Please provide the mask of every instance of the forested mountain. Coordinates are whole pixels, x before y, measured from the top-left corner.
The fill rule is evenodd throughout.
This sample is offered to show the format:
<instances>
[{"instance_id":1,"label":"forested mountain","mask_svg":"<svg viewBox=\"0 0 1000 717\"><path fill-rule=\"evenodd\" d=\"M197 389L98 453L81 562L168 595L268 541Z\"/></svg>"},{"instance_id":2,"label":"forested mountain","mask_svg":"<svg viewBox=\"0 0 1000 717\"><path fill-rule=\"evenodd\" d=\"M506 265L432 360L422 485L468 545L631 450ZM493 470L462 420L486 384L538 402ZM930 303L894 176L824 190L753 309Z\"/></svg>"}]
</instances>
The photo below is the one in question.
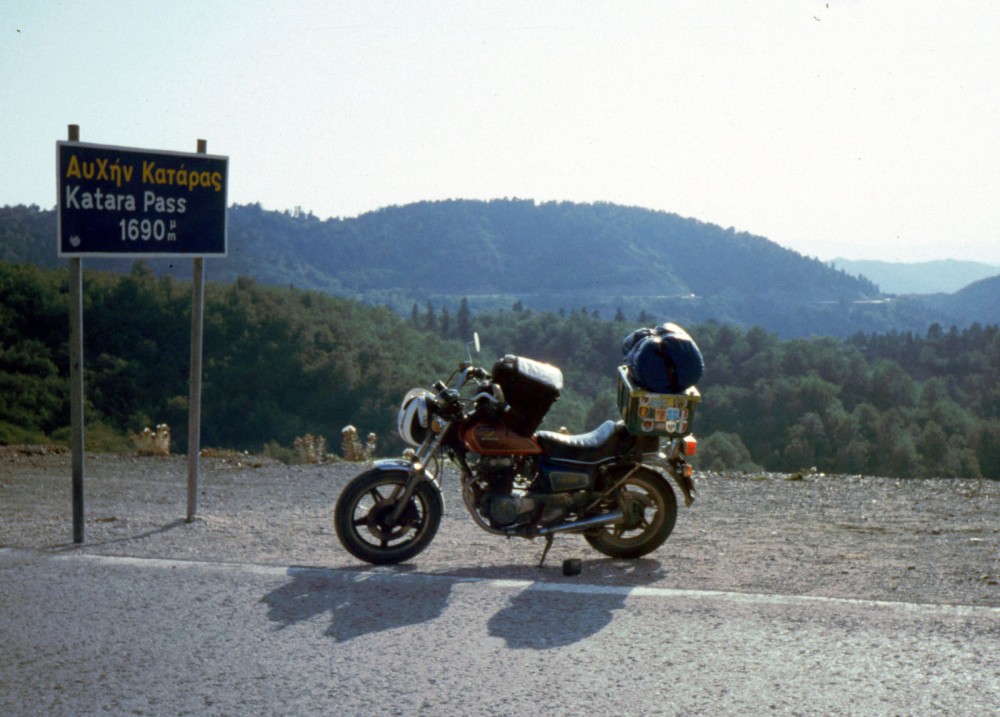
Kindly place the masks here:
<instances>
[{"instance_id":1,"label":"forested mountain","mask_svg":"<svg viewBox=\"0 0 1000 717\"><path fill-rule=\"evenodd\" d=\"M615 416L615 368L621 362L620 340L638 326L636 320L603 320L579 309L561 314L515 307L472 313L464 301L455 313L429 306L402 317L388 309L299 289L267 287L245 277L228 284L209 283L206 294L202 445L258 451L266 445L290 447L296 436L322 435L335 447L341 427L349 423L379 435L380 455L396 455L402 446L394 431L395 412L405 391L446 376L465 355L464 339L477 329L485 342L481 362L487 366L507 352L552 362L564 369L566 389L543 426L581 432ZM857 334L848 340L825 338L783 340L770 332L710 322L688 326L707 359L695 429L701 441L697 467L793 471L814 466L823 471L900 476L981 476L1000 480L1000 329L995 325L958 328L933 325L924 333ZM85 280L85 378L88 445L163 422L174 426L175 451L185 451L187 408L191 284L156 276L140 263L124 276L90 272ZM0 262L0 443L66 440L68 432L68 272Z\"/></svg>"},{"instance_id":2,"label":"forested mountain","mask_svg":"<svg viewBox=\"0 0 1000 717\"><path fill-rule=\"evenodd\" d=\"M507 307L517 302L529 308L557 311L586 310L604 317L650 315L684 322L715 321L744 327L761 326L782 336L836 335L894 330L921 331L932 322L958 326L1000 320L995 306L973 315L953 314L950 304L928 306L916 300L884 298L873 283L785 249L764 238L663 212L606 204L542 203L516 199L485 202L458 200L390 207L349 219L321 220L309 214L265 211L258 205L231 207L229 214L229 257L207 261L208 278L230 282L243 275L267 285L294 286L390 307L405 317L415 304L455 310L463 296L474 311ZM7 260L55 266L55 212L22 207L0 208L0 249ZM190 277L188 261L156 260L147 263L156 274ZM87 268L127 272L129 261L87 259Z\"/></svg>"},{"instance_id":3,"label":"forested mountain","mask_svg":"<svg viewBox=\"0 0 1000 717\"><path fill-rule=\"evenodd\" d=\"M30 264L37 266L50 268L57 265L56 228L56 210L41 210L36 206L5 206L0 209L0 261Z\"/></svg>"},{"instance_id":4,"label":"forested mountain","mask_svg":"<svg viewBox=\"0 0 1000 717\"><path fill-rule=\"evenodd\" d=\"M935 313L963 316L978 316L997 315L1000 311L1000 275L975 282L952 294L938 294L921 297L922 302Z\"/></svg>"},{"instance_id":5,"label":"forested mountain","mask_svg":"<svg viewBox=\"0 0 1000 717\"><path fill-rule=\"evenodd\" d=\"M315 293L260 285L244 277L231 284L209 283L206 289L203 373L205 445L258 450L269 439L288 445L294 437L311 431L335 439L343 426L353 422L387 436L399 398L410 388L451 369L465 350L457 341L446 349L440 338L413 328L391 310ZM84 362L88 422L124 435L163 422L175 427L187 424L191 288L168 277L157 278L139 263L125 276L91 272L85 281ZM68 423L68 282L65 272L0 262L0 443L33 442L45 436L63 437ZM175 445L183 451L186 443L184 431L174 431Z\"/></svg>"},{"instance_id":6,"label":"forested mountain","mask_svg":"<svg viewBox=\"0 0 1000 717\"><path fill-rule=\"evenodd\" d=\"M833 267L854 275L861 275L875 283L881 291L890 294L951 294L975 282L1000 275L1000 267L979 262L961 261L951 259L911 263L889 262L869 260L851 260L838 258L829 262Z\"/></svg>"}]
</instances>

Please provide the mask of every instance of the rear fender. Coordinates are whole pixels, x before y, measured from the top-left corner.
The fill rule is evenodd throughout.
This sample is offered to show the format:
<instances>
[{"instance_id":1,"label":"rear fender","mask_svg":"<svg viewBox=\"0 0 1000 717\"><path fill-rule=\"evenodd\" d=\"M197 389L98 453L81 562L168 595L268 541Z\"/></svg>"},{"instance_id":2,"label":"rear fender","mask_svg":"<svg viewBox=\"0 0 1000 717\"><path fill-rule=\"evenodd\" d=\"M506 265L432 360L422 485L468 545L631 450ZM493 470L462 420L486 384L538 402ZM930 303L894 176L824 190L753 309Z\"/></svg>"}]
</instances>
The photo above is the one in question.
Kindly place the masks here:
<instances>
[{"instance_id":1,"label":"rear fender","mask_svg":"<svg viewBox=\"0 0 1000 717\"><path fill-rule=\"evenodd\" d=\"M671 462L663 452L656 454L647 454L643 456L643 464L671 476L684 496L685 507L689 507L693 504L696 491L693 479L685 474L682 467L678 467Z\"/></svg>"}]
</instances>

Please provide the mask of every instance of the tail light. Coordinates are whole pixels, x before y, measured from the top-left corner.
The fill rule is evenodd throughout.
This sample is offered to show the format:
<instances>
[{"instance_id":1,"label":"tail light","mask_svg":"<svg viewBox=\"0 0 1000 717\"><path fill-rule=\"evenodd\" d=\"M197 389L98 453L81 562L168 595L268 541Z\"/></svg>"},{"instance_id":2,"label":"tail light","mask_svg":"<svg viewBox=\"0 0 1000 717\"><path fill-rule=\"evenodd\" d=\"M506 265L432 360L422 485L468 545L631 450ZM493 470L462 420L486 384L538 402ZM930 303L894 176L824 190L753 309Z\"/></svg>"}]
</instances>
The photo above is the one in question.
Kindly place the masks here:
<instances>
[{"instance_id":1,"label":"tail light","mask_svg":"<svg viewBox=\"0 0 1000 717\"><path fill-rule=\"evenodd\" d=\"M684 437L682 441L683 447L683 452L685 456L694 456L697 452L697 440L692 434Z\"/></svg>"}]
</instances>

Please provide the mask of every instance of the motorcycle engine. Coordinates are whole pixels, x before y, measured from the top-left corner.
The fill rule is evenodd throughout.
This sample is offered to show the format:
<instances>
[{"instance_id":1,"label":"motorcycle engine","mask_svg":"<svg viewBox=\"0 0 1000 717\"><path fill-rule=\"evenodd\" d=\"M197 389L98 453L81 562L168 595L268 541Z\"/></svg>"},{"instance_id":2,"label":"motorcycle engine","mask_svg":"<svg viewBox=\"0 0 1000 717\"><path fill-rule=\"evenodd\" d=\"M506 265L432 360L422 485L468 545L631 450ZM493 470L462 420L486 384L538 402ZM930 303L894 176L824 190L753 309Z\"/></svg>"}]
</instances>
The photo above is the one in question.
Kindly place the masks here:
<instances>
[{"instance_id":1,"label":"motorcycle engine","mask_svg":"<svg viewBox=\"0 0 1000 717\"><path fill-rule=\"evenodd\" d=\"M475 472L476 479L474 486L478 511L494 527L504 527L531 520L543 503L539 498L533 495L527 490L529 481L519 474L519 467L515 459L507 456L497 457L484 457L478 461Z\"/></svg>"}]
</instances>

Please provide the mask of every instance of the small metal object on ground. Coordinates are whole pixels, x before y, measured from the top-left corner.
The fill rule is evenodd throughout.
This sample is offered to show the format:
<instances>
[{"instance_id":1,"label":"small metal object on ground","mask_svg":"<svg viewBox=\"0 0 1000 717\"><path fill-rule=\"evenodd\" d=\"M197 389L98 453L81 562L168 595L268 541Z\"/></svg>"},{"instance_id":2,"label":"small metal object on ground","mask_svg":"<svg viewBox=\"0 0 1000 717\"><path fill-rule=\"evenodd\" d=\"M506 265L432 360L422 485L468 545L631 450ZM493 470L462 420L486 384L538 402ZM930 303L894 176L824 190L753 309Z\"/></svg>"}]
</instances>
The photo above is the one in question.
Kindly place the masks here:
<instances>
[{"instance_id":1,"label":"small metal object on ground","mask_svg":"<svg viewBox=\"0 0 1000 717\"><path fill-rule=\"evenodd\" d=\"M564 576L571 576L580 575L582 568L582 561L579 559L567 559L563 561L562 569Z\"/></svg>"}]
</instances>

